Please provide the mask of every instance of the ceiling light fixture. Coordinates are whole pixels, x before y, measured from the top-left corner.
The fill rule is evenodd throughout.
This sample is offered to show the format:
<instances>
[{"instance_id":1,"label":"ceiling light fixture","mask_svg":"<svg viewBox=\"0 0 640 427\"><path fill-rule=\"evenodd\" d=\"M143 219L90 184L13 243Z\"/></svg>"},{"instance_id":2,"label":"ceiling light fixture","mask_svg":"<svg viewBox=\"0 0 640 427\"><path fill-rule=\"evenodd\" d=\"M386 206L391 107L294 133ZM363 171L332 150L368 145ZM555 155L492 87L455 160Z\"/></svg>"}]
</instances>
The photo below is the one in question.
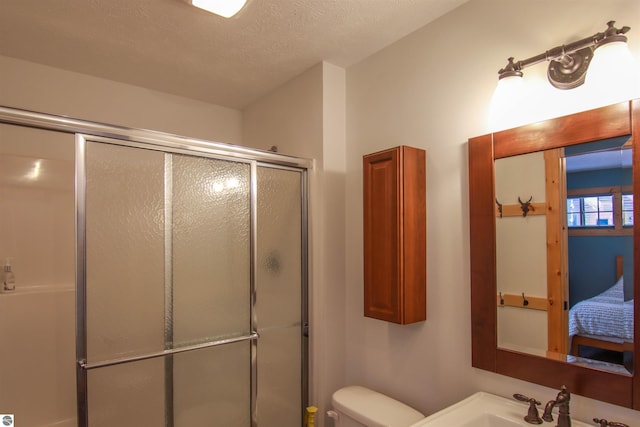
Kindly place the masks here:
<instances>
[{"instance_id":1,"label":"ceiling light fixture","mask_svg":"<svg viewBox=\"0 0 640 427\"><path fill-rule=\"evenodd\" d=\"M188 3L194 6L215 14L228 18L232 17L240 11L248 0L184 0Z\"/></svg>"},{"instance_id":2,"label":"ceiling light fixture","mask_svg":"<svg viewBox=\"0 0 640 427\"><path fill-rule=\"evenodd\" d=\"M555 87L559 89L572 89L584 84L587 71L595 53L600 49L607 50L604 46L622 45L625 49L627 37L623 35L631 29L626 26L620 29L614 27L615 21L609 21L605 31L569 44L555 47L545 52L527 59L515 62L513 57L508 59L508 64L498 72L499 80L510 78L521 78L523 74L522 69L546 61L550 61L547 73L548 80Z\"/></svg>"}]
</instances>

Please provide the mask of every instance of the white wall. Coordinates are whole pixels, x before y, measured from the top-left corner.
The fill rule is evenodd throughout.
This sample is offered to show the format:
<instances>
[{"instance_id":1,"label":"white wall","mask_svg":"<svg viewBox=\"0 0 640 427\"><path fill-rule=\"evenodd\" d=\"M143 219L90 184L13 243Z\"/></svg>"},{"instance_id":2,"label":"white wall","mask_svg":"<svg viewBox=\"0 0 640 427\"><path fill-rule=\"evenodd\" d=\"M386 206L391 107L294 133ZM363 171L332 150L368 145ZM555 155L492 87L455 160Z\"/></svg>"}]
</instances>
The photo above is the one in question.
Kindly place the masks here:
<instances>
[{"instance_id":1,"label":"white wall","mask_svg":"<svg viewBox=\"0 0 640 427\"><path fill-rule=\"evenodd\" d=\"M236 110L86 75L67 71L7 57L0 56L0 105L4 106L72 117L87 120L135 128L148 129L186 136L239 145L242 143L241 120L241 112Z\"/></svg>"},{"instance_id":2,"label":"white wall","mask_svg":"<svg viewBox=\"0 0 640 427\"><path fill-rule=\"evenodd\" d=\"M636 57L640 59L640 3L635 0L606 1L500 0L473 0L454 11L347 70L347 148L346 215L347 269L345 285L347 298L346 315L347 340L346 383L357 383L372 387L405 401L424 412L436 411L478 390L484 390L507 396L519 391L545 401L555 396L557 391L471 368L471 363L467 138L490 132L488 121L490 98L497 82L497 70L505 65L508 56L524 59L561 44L571 42L605 29L607 20L616 19L618 26L630 25L629 42ZM362 317L362 155L401 144L424 148L427 152L427 300L427 321L417 325L400 326ZM551 115L574 112L598 105L603 99L589 93L549 91L534 103L522 102L511 107L525 111L522 120L533 121ZM639 412L576 397L572 401L572 415L587 420L595 416L638 424ZM525 71L525 76L545 78L546 66L542 64Z\"/></svg>"}]
</instances>

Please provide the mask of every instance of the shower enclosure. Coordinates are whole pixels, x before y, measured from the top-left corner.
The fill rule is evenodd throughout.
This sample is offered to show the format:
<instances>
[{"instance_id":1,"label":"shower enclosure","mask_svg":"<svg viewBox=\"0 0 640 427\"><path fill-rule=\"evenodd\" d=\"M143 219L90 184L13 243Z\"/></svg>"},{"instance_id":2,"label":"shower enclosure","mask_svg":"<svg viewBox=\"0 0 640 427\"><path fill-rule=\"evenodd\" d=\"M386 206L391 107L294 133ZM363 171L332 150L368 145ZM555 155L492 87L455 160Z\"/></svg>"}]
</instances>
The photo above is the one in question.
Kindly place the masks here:
<instances>
[{"instance_id":1,"label":"shower enclosure","mask_svg":"<svg viewBox=\"0 0 640 427\"><path fill-rule=\"evenodd\" d=\"M0 257L12 257L17 290L0 294L0 414L12 414L18 426L300 426L307 401L307 160L145 131L137 131L4 108L0 110L0 184L4 238L0 244Z\"/></svg>"}]
</instances>

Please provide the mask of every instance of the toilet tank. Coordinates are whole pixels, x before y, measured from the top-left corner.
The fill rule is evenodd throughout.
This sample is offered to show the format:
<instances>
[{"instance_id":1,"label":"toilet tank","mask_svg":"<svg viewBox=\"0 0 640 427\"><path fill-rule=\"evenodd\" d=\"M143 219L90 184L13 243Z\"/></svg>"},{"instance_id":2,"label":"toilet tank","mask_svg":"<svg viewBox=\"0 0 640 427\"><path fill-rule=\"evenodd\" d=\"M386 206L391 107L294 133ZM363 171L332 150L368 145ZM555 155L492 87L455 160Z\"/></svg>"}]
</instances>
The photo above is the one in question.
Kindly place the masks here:
<instances>
[{"instance_id":1,"label":"toilet tank","mask_svg":"<svg viewBox=\"0 0 640 427\"><path fill-rule=\"evenodd\" d=\"M332 404L334 411L329 413L335 420L335 427L406 427L426 417L423 414L405 404L380 393L361 386L348 386L336 391L332 397Z\"/></svg>"}]
</instances>

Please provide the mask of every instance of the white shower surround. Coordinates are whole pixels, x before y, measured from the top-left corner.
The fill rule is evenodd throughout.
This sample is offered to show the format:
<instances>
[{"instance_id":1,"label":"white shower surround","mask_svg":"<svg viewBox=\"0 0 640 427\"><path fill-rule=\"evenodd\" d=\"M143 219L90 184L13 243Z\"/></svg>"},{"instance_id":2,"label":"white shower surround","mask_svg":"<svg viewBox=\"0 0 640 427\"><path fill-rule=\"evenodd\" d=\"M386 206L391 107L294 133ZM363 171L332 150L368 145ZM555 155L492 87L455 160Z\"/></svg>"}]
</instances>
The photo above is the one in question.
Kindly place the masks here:
<instances>
[{"instance_id":1,"label":"white shower surround","mask_svg":"<svg viewBox=\"0 0 640 427\"><path fill-rule=\"evenodd\" d=\"M75 352L75 290L73 286L38 286L26 287L22 286L11 293L0 293L0 312L3 320L0 324L0 334L4 351L0 351L0 366L4 367L0 374L0 399L1 405L0 412L14 414L16 426L67 427L76 425Z\"/></svg>"}]
</instances>

